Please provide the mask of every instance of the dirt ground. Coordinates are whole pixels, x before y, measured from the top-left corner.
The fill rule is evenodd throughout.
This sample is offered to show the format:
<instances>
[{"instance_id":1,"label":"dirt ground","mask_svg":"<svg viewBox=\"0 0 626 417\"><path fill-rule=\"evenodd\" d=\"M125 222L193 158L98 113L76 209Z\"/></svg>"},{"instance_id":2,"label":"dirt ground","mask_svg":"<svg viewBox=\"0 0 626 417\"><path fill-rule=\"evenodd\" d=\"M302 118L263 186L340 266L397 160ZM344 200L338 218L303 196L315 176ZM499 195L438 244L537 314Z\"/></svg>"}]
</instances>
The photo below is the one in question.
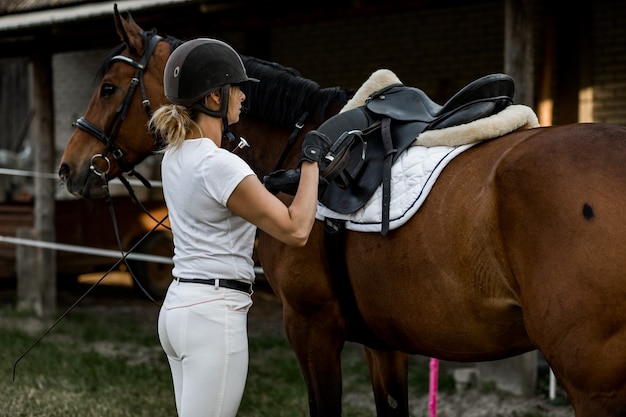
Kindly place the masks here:
<instances>
[{"instance_id":1,"label":"dirt ground","mask_svg":"<svg viewBox=\"0 0 626 417\"><path fill-rule=\"evenodd\" d=\"M474 387L462 393L449 394L439 393L437 404L437 417L575 417L570 405L552 405L547 397L547 392L531 398L522 398L498 392L484 392ZM249 335L283 334L281 305L270 289L261 286L256 289L254 296L254 305L249 314ZM105 287L96 290L82 302L87 305L106 306L105 311L112 307L130 309L150 321L155 320L158 314L158 307L148 300L138 297L131 289L109 288ZM421 398L410 398L410 415L417 417L428 417L429 399L426 395ZM81 295L79 290L64 291L59 294L60 309L66 308ZM41 328L41 321L25 318L20 327L27 330L30 326L34 336ZM5 306L14 301L14 290L4 288L0 292L0 303ZM371 392L361 398L351 398L350 401L361 401L365 404L372 403L372 415L375 414ZM0 315L0 327L6 325Z\"/></svg>"}]
</instances>

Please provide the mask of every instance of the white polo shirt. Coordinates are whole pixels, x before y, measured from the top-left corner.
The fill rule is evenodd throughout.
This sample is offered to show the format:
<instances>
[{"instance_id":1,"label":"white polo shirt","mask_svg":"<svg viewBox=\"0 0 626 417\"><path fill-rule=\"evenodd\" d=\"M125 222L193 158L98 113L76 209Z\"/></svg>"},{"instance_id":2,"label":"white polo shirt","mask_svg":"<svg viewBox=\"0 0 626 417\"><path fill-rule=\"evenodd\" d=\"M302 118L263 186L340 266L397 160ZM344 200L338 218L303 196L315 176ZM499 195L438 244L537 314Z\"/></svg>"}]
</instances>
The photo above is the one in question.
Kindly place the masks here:
<instances>
[{"instance_id":1,"label":"white polo shirt","mask_svg":"<svg viewBox=\"0 0 626 417\"><path fill-rule=\"evenodd\" d=\"M162 162L162 181L164 194L174 239L173 276L180 278L230 278L254 281L254 274L252 256L256 227L233 213L226 207L226 203L231 194L242 179L254 173L245 161L230 152L217 147L213 141L207 138L185 140L181 146L175 150L166 150Z\"/></svg>"}]
</instances>

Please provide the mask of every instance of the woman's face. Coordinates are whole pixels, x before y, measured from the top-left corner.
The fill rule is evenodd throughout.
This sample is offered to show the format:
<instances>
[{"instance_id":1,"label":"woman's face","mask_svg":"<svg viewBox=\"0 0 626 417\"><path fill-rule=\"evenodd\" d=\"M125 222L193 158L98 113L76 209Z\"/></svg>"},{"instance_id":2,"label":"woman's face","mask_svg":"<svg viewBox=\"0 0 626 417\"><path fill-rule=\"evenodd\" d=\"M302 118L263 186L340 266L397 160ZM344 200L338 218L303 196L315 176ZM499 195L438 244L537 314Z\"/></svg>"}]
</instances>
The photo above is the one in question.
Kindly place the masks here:
<instances>
[{"instance_id":1,"label":"woman's face","mask_svg":"<svg viewBox=\"0 0 626 417\"><path fill-rule=\"evenodd\" d=\"M228 120L229 124L233 124L238 122L240 117L243 101L247 98L243 92L238 85L233 85L235 86L231 86L229 97L228 116Z\"/></svg>"}]
</instances>

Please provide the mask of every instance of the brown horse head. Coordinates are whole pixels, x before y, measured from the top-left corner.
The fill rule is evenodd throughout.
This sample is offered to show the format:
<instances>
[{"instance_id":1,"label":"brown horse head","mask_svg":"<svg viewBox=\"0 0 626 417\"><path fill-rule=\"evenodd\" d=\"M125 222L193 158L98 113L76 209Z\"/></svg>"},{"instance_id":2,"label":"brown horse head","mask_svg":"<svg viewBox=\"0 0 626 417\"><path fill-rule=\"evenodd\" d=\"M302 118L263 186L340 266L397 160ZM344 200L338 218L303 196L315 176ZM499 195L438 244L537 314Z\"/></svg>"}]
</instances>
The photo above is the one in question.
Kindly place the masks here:
<instances>
[{"instance_id":1,"label":"brown horse head","mask_svg":"<svg viewBox=\"0 0 626 417\"><path fill-rule=\"evenodd\" d=\"M162 38L153 31L144 31L135 23L130 15L125 18L121 17L116 6L115 11L116 29L123 42L103 61L100 71L100 83L90 100L86 114L75 122L76 129L70 139L62 157L59 169L59 175L70 193L88 198L102 197L102 184L108 179L114 178L125 172L132 174L134 167L159 147L158 141L146 128L150 113L166 101L162 87L162 76L165 63L171 51L180 41L170 38Z\"/></svg>"}]
</instances>

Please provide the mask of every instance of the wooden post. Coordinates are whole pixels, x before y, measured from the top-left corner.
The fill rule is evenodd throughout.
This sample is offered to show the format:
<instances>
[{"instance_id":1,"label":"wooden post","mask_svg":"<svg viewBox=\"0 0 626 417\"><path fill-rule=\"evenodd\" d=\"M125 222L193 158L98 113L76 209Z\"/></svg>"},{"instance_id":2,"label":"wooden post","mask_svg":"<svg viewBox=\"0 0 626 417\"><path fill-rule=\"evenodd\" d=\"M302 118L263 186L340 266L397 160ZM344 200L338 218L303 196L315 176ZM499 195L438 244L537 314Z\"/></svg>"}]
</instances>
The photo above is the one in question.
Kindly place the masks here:
<instances>
[{"instance_id":1,"label":"wooden post","mask_svg":"<svg viewBox=\"0 0 626 417\"><path fill-rule=\"evenodd\" d=\"M39 317L43 317L43 305L36 268L33 267L37 264L37 250L35 247L26 245L17 245L16 250L17 298L16 310L32 312ZM29 227L19 227L16 232L16 236L21 239L26 239L30 240L35 239L34 229Z\"/></svg>"},{"instance_id":2,"label":"wooden post","mask_svg":"<svg viewBox=\"0 0 626 417\"><path fill-rule=\"evenodd\" d=\"M514 100L516 104L524 104L534 108L534 24L534 0L505 0L505 14L504 71L514 79L516 84Z\"/></svg>"},{"instance_id":3,"label":"wooden post","mask_svg":"<svg viewBox=\"0 0 626 417\"><path fill-rule=\"evenodd\" d=\"M54 160L53 113L52 72L51 55L46 40L42 39L32 58L32 83L34 115L32 130L34 157L34 170L39 173L49 173L54 171ZM18 306L24 309L31 309L44 318L56 313L56 283L57 279L56 252L48 249L37 248L33 266L34 275L18 276L18 280L34 279L34 285L17 285L22 288L28 288L29 294L18 294ZM34 183L34 225L33 236L44 241L55 241L55 183L49 179L39 176L35 176Z\"/></svg>"}]
</instances>

